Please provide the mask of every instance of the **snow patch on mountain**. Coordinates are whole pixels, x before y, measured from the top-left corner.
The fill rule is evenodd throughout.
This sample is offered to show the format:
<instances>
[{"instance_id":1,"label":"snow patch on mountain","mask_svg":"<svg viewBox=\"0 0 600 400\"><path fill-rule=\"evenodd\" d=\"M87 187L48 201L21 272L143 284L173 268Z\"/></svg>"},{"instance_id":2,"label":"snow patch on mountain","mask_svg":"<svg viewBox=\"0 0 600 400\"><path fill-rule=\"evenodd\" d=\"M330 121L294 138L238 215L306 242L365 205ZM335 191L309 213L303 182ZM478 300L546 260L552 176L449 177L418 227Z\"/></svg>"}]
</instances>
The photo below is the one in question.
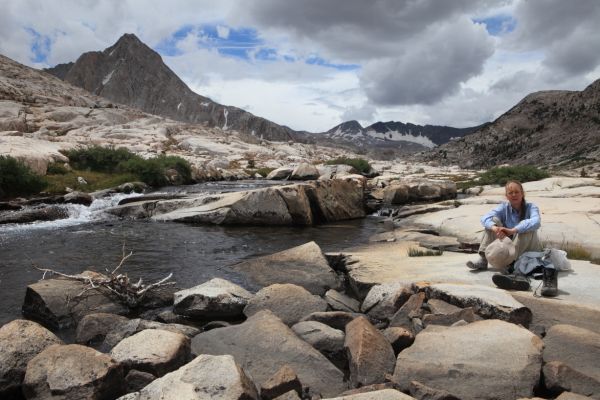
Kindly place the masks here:
<instances>
[{"instance_id":1,"label":"snow patch on mountain","mask_svg":"<svg viewBox=\"0 0 600 400\"><path fill-rule=\"evenodd\" d=\"M433 149L437 145L431 141L428 137L424 136L420 133L417 135L413 135L412 132L404 133L390 130L385 132L378 132L374 130L367 130L366 135L376 139L384 140L397 141L404 141L416 143Z\"/></svg>"},{"instance_id":2,"label":"snow patch on mountain","mask_svg":"<svg viewBox=\"0 0 600 400\"><path fill-rule=\"evenodd\" d=\"M115 69L113 69L110 73L106 75L102 81L102 84L105 85L109 82L112 77L114 72L115 72Z\"/></svg>"}]
</instances>

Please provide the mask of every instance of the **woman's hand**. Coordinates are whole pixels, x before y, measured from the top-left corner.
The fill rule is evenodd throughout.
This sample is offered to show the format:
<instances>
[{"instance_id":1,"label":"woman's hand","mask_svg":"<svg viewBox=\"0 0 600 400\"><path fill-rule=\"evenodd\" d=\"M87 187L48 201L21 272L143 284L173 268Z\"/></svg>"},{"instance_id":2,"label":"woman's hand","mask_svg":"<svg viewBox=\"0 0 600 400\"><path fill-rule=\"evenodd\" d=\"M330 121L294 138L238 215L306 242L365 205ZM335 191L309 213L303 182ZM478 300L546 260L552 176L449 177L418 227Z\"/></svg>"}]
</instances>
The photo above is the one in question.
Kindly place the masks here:
<instances>
[{"instance_id":1,"label":"woman's hand","mask_svg":"<svg viewBox=\"0 0 600 400\"><path fill-rule=\"evenodd\" d=\"M507 236L506 235L503 230L504 228L499 227L497 226L493 226L491 229L495 235L497 239L502 239Z\"/></svg>"},{"instance_id":2,"label":"woman's hand","mask_svg":"<svg viewBox=\"0 0 600 400\"><path fill-rule=\"evenodd\" d=\"M497 238L501 240L506 237L514 235L518 233L518 231L514 228L511 229L503 227L494 226L493 225L492 230Z\"/></svg>"}]
</instances>

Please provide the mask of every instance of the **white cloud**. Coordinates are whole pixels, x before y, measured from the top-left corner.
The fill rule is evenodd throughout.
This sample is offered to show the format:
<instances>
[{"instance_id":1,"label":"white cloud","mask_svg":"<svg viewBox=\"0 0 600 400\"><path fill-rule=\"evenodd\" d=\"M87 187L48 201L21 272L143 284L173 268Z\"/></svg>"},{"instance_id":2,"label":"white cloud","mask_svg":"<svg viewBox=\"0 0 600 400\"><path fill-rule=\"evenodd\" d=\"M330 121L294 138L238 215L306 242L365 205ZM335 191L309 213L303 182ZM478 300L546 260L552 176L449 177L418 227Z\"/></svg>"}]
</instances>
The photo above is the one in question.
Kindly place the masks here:
<instances>
[{"instance_id":1,"label":"white cloud","mask_svg":"<svg viewBox=\"0 0 600 400\"><path fill-rule=\"evenodd\" d=\"M221 25L217 25L217 33L219 37L223 39L227 39L229 37L230 31L229 27Z\"/></svg>"},{"instance_id":2,"label":"white cloud","mask_svg":"<svg viewBox=\"0 0 600 400\"><path fill-rule=\"evenodd\" d=\"M131 0L81 1L3 0L0 16L0 53L29 65L40 66L45 63L35 61L34 40L50 43L45 64L49 65L76 60L83 52L103 49L111 45L124 33L134 33L152 48L172 42L177 55L163 57L168 65L193 89L222 103L251 108L251 112L297 129L324 131L345 120L356 119L365 124L383 120L464 126L481 123L498 116L532 91L551 89L580 90L600 76L600 32L595 28L600 16L600 2L593 0L453 0L376 0L366 3L362 0L312 0L292 1L270 0L171 0ZM254 29L260 41L259 46L248 50L249 61L223 55L210 46L211 39L202 28L206 26L214 27L220 40L229 40L236 29ZM491 36L475 21L507 15L515 19L517 28L511 33ZM355 64L361 67L354 70L342 70L304 63L311 54L331 64ZM275 50L270 54L271 60L257 59L262 47ZM173 42L174 32L188 32Z\"/></svg>"}]
</instances>

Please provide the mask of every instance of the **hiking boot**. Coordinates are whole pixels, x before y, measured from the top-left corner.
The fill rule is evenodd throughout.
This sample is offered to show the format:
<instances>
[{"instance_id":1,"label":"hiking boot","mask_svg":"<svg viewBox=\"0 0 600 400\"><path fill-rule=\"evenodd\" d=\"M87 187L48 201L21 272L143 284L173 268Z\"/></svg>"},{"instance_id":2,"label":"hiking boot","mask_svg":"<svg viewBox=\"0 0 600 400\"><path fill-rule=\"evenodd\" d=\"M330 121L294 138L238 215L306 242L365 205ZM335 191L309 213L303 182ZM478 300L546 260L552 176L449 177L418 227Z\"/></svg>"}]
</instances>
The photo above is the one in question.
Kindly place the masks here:
<instances>
[{"instance_id":1,"label":"hiking boot","mask_svg":"<svg viewBox=\"0 0 600 400\"><path fill-rule=\"evenodd\" d=\"M530 286L529 281L526 277L522 275L506 274L493 274L492 279L495 285L502 289L509 290L525 291L529 290Z\"/></svg>"},{"instance_id":2,"label":"hiking boot","mask_svg":"<svg viewBox=\"0 0 600 400\"><path fill-rule=\"evenodd\" d=\"M470 261L466 262L467 267L474 271L481 270L487 270L488 268L488 263L485 257L481 256L480 257L476 262Z\"/></svg>"},{"instance_id":3,"label":"hiking boot","mask_svg":"<svg viewBox=\"0 0 600 400\"><path fill-rule=\"evenodd\" d=\"M543 285L541 291L542 296L550 297L554 297L558 295L558 289L557 285L558 271L552 268L544 268L542 272L543 272Z\"/></svg>"}]
</instances>

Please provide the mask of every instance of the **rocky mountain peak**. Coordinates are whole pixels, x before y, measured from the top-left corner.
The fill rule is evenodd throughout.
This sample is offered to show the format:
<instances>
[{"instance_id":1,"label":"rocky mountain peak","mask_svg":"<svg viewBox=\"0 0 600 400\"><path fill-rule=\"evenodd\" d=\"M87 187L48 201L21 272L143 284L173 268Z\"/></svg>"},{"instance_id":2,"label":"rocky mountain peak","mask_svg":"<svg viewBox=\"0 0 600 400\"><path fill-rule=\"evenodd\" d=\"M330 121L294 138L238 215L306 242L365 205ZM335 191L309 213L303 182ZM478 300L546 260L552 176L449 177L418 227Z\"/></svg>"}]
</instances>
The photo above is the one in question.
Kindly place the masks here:
<instances>
[{"instance_id":1,"label":"rocky mountain peak","mask_svg":"<svg viewBox=\"0 0 600 400\"><path fill-rule=\"evenodd\" d=\"M225 130L234 130L261 138L284 141L291 140L303 141L300 134L289 128L253 115L239 108L221 105L206 97L194 93L163 61L160 55L145 44L133 34L125 34L112 46L102 51L85 52L69 69L64 63L46 71L72 84L116 103L128 105L149 113L188 123L202 124L211 127L219 127Z\"/></svg>"}]
</instances>

